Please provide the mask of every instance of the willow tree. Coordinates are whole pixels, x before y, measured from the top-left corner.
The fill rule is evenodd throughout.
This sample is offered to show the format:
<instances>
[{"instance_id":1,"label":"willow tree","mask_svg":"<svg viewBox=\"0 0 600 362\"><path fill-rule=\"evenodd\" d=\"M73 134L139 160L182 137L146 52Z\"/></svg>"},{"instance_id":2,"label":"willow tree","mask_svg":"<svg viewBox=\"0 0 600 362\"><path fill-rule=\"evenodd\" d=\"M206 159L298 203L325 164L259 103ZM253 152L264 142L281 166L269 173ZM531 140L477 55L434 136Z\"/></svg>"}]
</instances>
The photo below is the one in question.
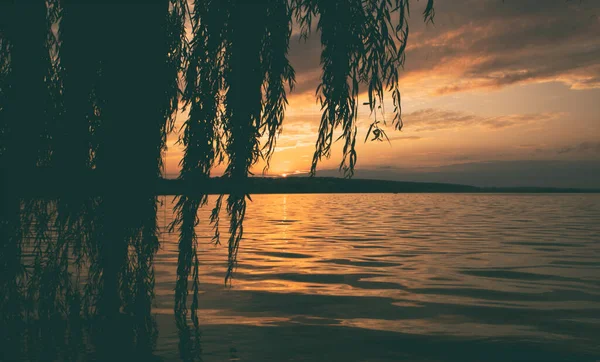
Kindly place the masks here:
<instances>
[{"instance_id":1,"label":"willow tree","mask_svg":"<svg viewBox=\"0 0 600 362\"><path fill-rule=\"evenodd\" d=\"M234 270L246 209L245 180L260 159L268 165L284 120L288 92L294 88L295 76L287 56L293 25L297 24L303 38L320 35L322 75L316 94L322 113L311 170L313 175L321 158L330 156L336 130L340 129L343 148L340 168L350 178L356 164L357 110L362 89L371 112L378 112L388 92L394 103L391 125L398 130L402 127L398 69L402 68L409 32L408 20L410 0L262 0L249 2L240 0L161 0L141 5L85 3L72 0L39 0L26 2L2 2L0 12L0 163L3 181L16 187L43 167L64 188L55 201L56 223L63 249L84 248L93 268L90 274L96 289L89 291L96 309L112 314L123 308L123 301L149 310L148 298L137 298L153 288L152 258L158 247L154 182L160 176L167 135L173 130L174 115L185 110L187 115L180 137L184 150L179 178L188 185L200 187L216 164L226 164L225 174L236 186L227 197L220 196L210 218L215 225L215 241L219 242L218 217L223 202L230 217L228 280ZM176 310L187 310L188 279L193 271L193 311L197 307L198 259L196 253L197 210L208 201L200 188L196 194L178 196L174 226L180 234ZM12 200L2 206L2 264L8 264L8 248L18 236L20 201L3 187L3 197ZM373 121L365 138L385 139L381 121ZM93 185L96 198L88 198L85 192L72 192L82 185ZM433 0L427 0L423 15L426 21L433 20ZM136 291L124 281L137 274Z\"/></svg>"},{"instance_id":2,"label":"willow tree","mask_svg":"<svg viewBox=\"0 0 600 362\"><path fill-rule=\"evenodd\" d=\"M208 178L215 163L227 162L225 176L230 177L240 188L232 192L227 199L227 211L230 215L229 262L226 281L234 270L239 243L243 234L243 220L246 209L246 198L243 188L244 180L259 159L264 159L268 168L284 118L287 103L286 90L294 87L294 71L286 57L294 21L299 24L302 37L307 38L313 29L313 19L317 19L316 32L320 34L323 49L321 59L323 70L321 82L316 91L323 111L311 169L314 175L319 160L330 156L335 128L342 128L343 154L340 167L348 177L352 175L356 161L357 113L359 89L362 85L367 89L369 109L375 113L383 102L385 90L391 92L394 106L392 125L398 129L402 127L398 73L404 62L404 54L409 32L408 22L409 0L381 1L343 0L266 0L249 3L241 1L208 1L196 1L189 13L192 34L185 59L186 65L183 96L184 107L189 107L189 116L185 122L181 140L185 148L180 179L192 185ZM180 197L176 206L177 216L174 225L178 226L180 235L179 276L177 288L187 294L189 274L193 265L193 290L198 288L196 242L197 210L208 201L205 195L185 195ZM223 197L219 197L210 219L215 223L215 240L219 242L218 219ZM378 120L371 124L368 133L378 140L386 136ZM433 18L433 1L429 0L424 11L425 21ZM185 309L187 298L179 299L176 308ZM191 310L198 306L195 292Z\"/></svg>"}]
</instances>

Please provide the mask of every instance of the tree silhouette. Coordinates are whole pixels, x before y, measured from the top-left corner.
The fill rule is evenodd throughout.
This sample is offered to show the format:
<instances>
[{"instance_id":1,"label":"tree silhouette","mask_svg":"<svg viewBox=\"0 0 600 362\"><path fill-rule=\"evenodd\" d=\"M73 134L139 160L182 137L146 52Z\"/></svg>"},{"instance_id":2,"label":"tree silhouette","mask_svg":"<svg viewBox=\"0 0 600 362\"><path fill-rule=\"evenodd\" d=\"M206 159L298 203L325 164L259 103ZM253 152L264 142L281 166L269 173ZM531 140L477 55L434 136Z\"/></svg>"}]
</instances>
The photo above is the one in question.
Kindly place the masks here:
<instances>
[{"instance_id":1,"label":"tree silhouette","mask_svg":"<svg viewBox=\"0 0 600 362\"><path fill-rule=\"evenodd\" d=\"M286 86L291 90L295 84L294 71L287 58L293 20L297 21L305 38L311 33L313 18L318 18L317 31L321 34L323 75L317 93L323 112L311 170L313 174L321 157L329 157L335 128L342 126L344 143L341 167L348 176L352 175L356 161L356 125L359 84L367 85L370 109L374 113L383 101L385 88L392 92L395 107L393 123L399 130L402 126L398 85L398 68L403 64L408 32L409 0L386 1L266 0L249 4L239 1L208 1L197 3L190 17L193 30L193 36L186 59L187 67L183 100L190 108L182 140L185 150L180 178L191 184L209 176L215 162L227 162L226 175L242 185L252 166L261 158L269 165L282 124L287 103ZM244 192L229 194L226 210L230 213L229 266L227 278L231 275L243 229L242 222L246 206ZM181 196L177 205L181 239L180 247L194 247L197 208L207 202L205 197ZM375 120L369 130L379 139L386 136ZM429 0L424 15L426 20L433 19L433 1ZM258 142L266 138L263 146ZM221 197L216 208L220 209Z\"/></svg>"},{"instance_id":2,"label":"tree silhouette","mask_svg":"<svg viewBox=\"0 0 600 362\"><path fill-rule=\"evenodd\" d=\"M394 105L392 125L399 130L402 126L398 71L403 64L409 32L409 0L261 0L250 2L239 0L160 0L141 5L57 0L1 2L0 6L0 165L2 174L1 265L17 273L3 285L2 311L14 307L20 280L17 256L29 218L53 223L64 243L59 249L85 250L92 262L90 272L94 309L107 316L121 311L125 300L141 301L137 308L150 308L145 299L136 299L136 295L146 295L153 285L152 259L158 246L154 184L160 176L167 135L173 131L175 114L188 110L180 138L184 151L179 178L191 187L200 187L217 164L226 164L225 176L236 186L227 197L219 197L211 218L215 228L215 242L219 242L219 213L224 201L229 217L229 265L226 282L234 271L248 198L244 185L252 167L261 159L268 165L284 120L288 91L294 88L295 76L287 56L293 24L297 23L304 39L317 32L322 42L322 77L315 94L323 110L311 170L313 175L321 158L330 156L334 131L341 127L343 147L340 169L350 178L356 164L357 112L359 89L366 89L370 111L377 114L387 92L391 93ZM190 273L194 287L193 312L197 306L198 265L196 246L197 209L208 201L200 188L199 194L178 196L173 227L180 234L176 310L185 314ZM19 196L19 191L27 192L37 177L59 189L52 199L32 200ZM387 137L376 117L365 137L380 140ZM132 273L139 276L141 290L132 293L128 283ZM426 21L434 19L433 0L428 0L423 15ZM46 235L45 229L36 221L37 235ZM57 214L50 218L48 209Z\"/></svg>"}]
</instances>

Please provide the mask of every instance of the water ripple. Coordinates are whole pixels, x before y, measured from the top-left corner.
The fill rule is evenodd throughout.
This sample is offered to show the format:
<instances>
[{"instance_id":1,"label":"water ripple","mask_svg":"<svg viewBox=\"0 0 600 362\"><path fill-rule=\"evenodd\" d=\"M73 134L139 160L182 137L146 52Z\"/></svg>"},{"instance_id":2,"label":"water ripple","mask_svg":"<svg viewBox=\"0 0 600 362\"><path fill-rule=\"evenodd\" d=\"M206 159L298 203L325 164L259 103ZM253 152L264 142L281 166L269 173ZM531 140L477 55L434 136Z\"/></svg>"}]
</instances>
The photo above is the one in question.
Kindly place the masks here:
<instances>
[{"instance_id":1,"label":"water ripple","mask_svg":"<svg viewBox=\"0 0 600 362\"><path fill-rule=\"evenodd\" d=\"M474 195L402 194L396 195L257 195L248 207L245 234L239 253L239 265L231 287L223 284L226 267L226 248L209 245L213 229L208 225L209 208L201 210L199 227L202 292L201 313L205 339L218 344L236 343L237 357L248 360L262 360L276 355L265 352L266 347L279 343L302 360L306 349L322 349L324 341L345 346L354 353L347 360L443 360L447 359L509 361L600 360L600 350L596 338L600 331L600 195ZM157 311L172 310L172 296L177 252L177 235L167 234L156 260ZM352 349L352 343L378 343L385 347L385 353L371 348ZM172 212L165 207L158 219L172 220ZM207 359L221 360L226 355L213 352ZM167 334L162 340L171 345L176 336ZM341 360L324 355L321 360ZM465 348L470 348L473 355L465 354Z\"/></svg>"}]
</instances>

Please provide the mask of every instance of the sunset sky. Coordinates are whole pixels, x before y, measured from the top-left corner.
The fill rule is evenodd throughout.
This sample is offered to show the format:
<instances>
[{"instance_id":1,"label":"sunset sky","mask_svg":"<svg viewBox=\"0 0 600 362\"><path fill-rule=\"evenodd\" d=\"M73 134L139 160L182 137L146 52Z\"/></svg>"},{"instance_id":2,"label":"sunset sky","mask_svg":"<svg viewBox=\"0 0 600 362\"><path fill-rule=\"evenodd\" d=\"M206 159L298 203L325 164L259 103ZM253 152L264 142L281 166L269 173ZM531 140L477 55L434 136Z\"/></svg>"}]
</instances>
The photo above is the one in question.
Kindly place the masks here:
<instances>
[{"instance_id":1,"label":"sunset sky","mask_svg":"<svg viewBox=\"0 0 600 362\"><path fill-rule=\"evenodd\" d=\"M391 142L362 142L371 120L367 106L360 109L359 122L358 170L371 171L372 176L398 174L423 170L439 170L459 164L478 165L503 164L523 165L527 162L552 161L559 164L584 162L588 165L600 165L600 1L528 0L437 0L435 24L423 24L420 14L425 2L416 3L412 9L411 28L405 69L401 74L402 105L405 128L400 132L386 128ZM321 73L319 61L321 49L318 33L313 33L307 42L299 41L296 31L291 40L290 59L296 71L297 87L289 97L289 105L270 173L276 175L307 172L310 167L320 116L315 94ZM181 152L180 147L173 144L177 137L171 137L171 146L166 156L167 173L177 173ZM341 145L337 145L330 160L324 160L320 165L319 170L336 169L341 159ZM504 167L502 172L511 172L511 168ZM367 100L363 95L359 103ZM255 171L263 170L259 164Z\"/></svg>"}]
</instances>

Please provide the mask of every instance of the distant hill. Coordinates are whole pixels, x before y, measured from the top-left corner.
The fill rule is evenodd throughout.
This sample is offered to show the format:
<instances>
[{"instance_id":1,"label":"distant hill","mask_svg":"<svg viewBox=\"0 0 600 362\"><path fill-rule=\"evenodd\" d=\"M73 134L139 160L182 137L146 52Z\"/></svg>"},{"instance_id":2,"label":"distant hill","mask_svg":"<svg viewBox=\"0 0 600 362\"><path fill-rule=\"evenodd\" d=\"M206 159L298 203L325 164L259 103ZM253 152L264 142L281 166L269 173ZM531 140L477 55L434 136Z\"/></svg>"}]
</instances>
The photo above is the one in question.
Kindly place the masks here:
<instances>
[{"instance_id":1,"label":"distant hill","mask_svg":"<svg viewBox=\"0 0 600 362\"><path fill-rule=\"evenodd\" d=\"M479 188L463 185L432 183L405 182L378 180L350 179L327 177L315 177L311 178L297 177L280 178L250 177L245 184L237 184L231 180L223 178L213 178L200 187L188 184L180 180L161 180L159 184L160 193L171 194L178 194L204 192L211 194L228 193L229 190L240 190L251 194L310 193L391 193L424 192L477 192Z\"/></svg>"},{"instance_id":2,"label":"distant hill","mask_svg":"<svg viewBox=\"0 0 600 362\"><path fill-rule=\"evenodd\" d=\"M600 189L600 160L575 161L528 161L503 161L471 162L441 166L423 167L383 166L370 168L366 167L358 168L355 173L355 178L400 181L459 184L471 185L481 187L498 187L503 188L525 187L564 188ZM316 172L318 177L340 177L340 173L337 169L321 169Z\"/></svg>"},{"instance_id":3,"label":"distant hill","mask_svg":"<svg viewBox=\"0 0 600 362\"><path fill-rule=\"evenodd\" d=\"M163 179L159 183L158 190L160 194L192 194L196 193L215 194L227 193L231 190L253 194L331 193L489 193L569 193L600 192L600 190L564 188L533 187L487 188L457 184L395 181L364 179L350 179L327 177L298 177L278 178L250 177L244 185L237 184L231 180L220 178L213 178L201 185L186 184L184 181Z\"/></svg>"},{"instance_id":4,"label":"distant hill","mask_svg":"<svg viewBox=\"0 0 600 362\"><path fill-rule=\"evenodd\" d=\"M89 195L101 195L117 193L144 192L150 192L159 195L228 194L232 192L252 194L283 194L306 193L579 193L600 192L600 189L552 188L546 187L507 187L503 188L489 187L480 187L448 183L412 182L353 178L349 179L329 177L289 177L285 178L251 177L242 183L223 177L216 177L194 183L176 179L158 179L154 182L148 182L141 185L132 180L114 178L109 180L101 181L89 174L85 179L71 180L65 180L60 178L40 177L24 180L17 185L9 186L15 193L28 197L47 197L78 194Z\"/></svg>"}]
</instances>

